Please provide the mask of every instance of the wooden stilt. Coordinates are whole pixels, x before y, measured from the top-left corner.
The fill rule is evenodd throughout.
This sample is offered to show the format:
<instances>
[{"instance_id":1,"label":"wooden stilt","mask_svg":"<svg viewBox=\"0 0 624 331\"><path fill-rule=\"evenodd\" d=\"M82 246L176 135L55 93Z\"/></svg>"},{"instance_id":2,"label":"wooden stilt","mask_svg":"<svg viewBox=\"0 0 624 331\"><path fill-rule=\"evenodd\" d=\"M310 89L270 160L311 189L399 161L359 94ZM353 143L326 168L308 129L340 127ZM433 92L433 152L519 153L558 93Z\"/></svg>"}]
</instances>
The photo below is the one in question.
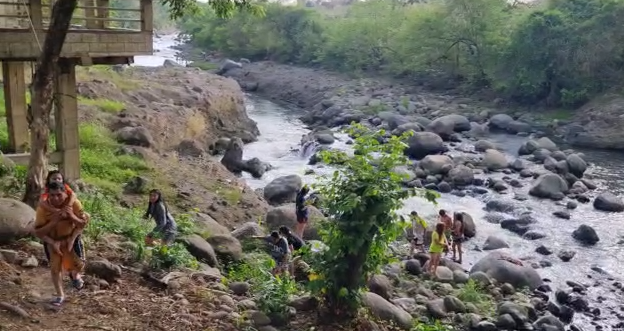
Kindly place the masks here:
<instances>
[{"instance_id":1,"label":"wooden stilt","mask_svg":"<svg viewBox=\"0 0 624 331\"><path fill-rule=\"evenodd\" d=\"M6 117L8 129L9 146L6 146L9 152L16 153L21 153L27 150L30 140L27 118L26 91L24 62L3 61L2 64Z\"/></svg>"},{"instance_id":2,"label":"wooden stilt","mask_svg":"<svg viewBox=\"0 0 624 331\"><path fill-rule=\"evenodd\" d=\"M75 64L69 61L63 59L59 61L59 73L55 82L55 89L56 107L55 111L56 125L56 150L62 154L62 160L60 165L60 169L67 180L71 181L80 178L79 132L78 131L78 108L76 86L76 81Z\"/></svg>"}]
</instances>

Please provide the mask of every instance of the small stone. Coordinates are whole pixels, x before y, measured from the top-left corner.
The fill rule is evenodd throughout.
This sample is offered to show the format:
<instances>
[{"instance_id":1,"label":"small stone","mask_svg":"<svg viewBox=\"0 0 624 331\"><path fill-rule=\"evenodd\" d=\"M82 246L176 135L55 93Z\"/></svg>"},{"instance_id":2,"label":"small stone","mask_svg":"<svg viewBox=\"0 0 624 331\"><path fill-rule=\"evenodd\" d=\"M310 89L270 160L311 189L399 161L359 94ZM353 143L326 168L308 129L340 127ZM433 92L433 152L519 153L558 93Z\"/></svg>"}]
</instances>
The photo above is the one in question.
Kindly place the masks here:
<instances>
[{"instance_id":1,"label":"small stone","mask_svg":"<svg viewBox=\"0 0 624 331\"><path fill-rule=\"evenodd\" d=\"M37 259L33 256L31 256L29 257L23 261L22 260L21 266L25 268L34 268L38 267L39 263Z\"/></svg>"}]
</instances>

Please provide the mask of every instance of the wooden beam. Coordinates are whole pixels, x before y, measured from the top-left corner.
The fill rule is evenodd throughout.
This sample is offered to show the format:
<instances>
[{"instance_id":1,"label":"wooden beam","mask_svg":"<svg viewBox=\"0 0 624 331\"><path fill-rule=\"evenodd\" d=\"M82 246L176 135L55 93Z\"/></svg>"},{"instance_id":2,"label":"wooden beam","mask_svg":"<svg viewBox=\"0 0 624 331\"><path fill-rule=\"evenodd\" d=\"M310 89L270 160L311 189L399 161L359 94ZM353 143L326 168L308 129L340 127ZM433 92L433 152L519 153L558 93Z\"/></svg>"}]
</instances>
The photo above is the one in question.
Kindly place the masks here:
<instances>
[{"instance_id":1,"label":"wooden beam","mask_svg":"<svg viewBox=\"0 0 624 331\"><path fill-rule=\"evenodd\" d=\"M97 15L96 10L94 6L94 0L84 0L85 7L83 7L85 16L86 17L91 19L86 20L86 28L89 29L97 29L98 27L99 22L96 20L98 19L96 15ZM76 19L75 16L74 19Z\"/></svg>"},{"instance_id":2,"label":"wooden beam","mask_svg":"<svg viewBox=\"0 0 624 331\"><path fill-rule=\"evenodd\" d=\"M56 107L55 111L56 127L56 151L62 153L62 161L59 168L67 180L72 181L80 178L80 166L78 120L78 105L76 87L75 63L61 58L58 63L58 74L55 83L55 92Z\"/></svg>"},{"instance_id":3,"label":"wooden beam","mask_svg":"<svg viewBox=\"0 0 624 331\"><path fill-rule=\"evenodd\" d=\"M27 119L26 90L25 77L25 67L24 62L10 62L4 61L2 65L4 91L6 114L6 118L8 126L8 134L9 142L8 151L18 153L26 151L30 143L29 130Z\"/></svg>"},{"instance_id":4,"label":"wooden beam","mask_svg":"<svg viewBox=\"0 0 624 331\"><path fill-rule=\"evenodd\" d=\"M13 161L15 164L28 166L30 155L30 153L19 153L17 154L4 154L3 156ZM59 152L53 152L48 155L48 159L49 163L55 164L59 164L63 162L62 161L63 154Z\"/></svg>"},{"instance_id":5,"label":"wooden beam","mask_svg":"<svg viewBox=\"0 0 624 331\"><path fill-rule=\"evenodd\" d=\"M144 31L153 32L153 7L152 0L141 0L141 31Z\"/></svg>"}]
</instances>

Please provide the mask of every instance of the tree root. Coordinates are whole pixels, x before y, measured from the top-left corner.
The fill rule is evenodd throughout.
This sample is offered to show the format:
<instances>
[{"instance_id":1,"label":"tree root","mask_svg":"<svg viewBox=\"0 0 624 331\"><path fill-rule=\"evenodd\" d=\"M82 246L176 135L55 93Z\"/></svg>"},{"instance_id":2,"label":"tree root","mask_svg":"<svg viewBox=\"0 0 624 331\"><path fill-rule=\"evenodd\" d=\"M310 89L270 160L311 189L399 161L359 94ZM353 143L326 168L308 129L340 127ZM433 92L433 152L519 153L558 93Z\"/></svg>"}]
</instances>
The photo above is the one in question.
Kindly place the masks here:
<instances>
[{"instance_id":1,"label":"tree root","mask_svg":"<svg viewBox=\"0 0 624 331\"><path fill-rule=\"evenodd\" d=\"M10 304L6 302L0 302L0 309L2 309L14 314L15 315L29 320L33 323L37 323L38 321L30 316L25 310L19 307Z\"/></svg>"}]
</instances>

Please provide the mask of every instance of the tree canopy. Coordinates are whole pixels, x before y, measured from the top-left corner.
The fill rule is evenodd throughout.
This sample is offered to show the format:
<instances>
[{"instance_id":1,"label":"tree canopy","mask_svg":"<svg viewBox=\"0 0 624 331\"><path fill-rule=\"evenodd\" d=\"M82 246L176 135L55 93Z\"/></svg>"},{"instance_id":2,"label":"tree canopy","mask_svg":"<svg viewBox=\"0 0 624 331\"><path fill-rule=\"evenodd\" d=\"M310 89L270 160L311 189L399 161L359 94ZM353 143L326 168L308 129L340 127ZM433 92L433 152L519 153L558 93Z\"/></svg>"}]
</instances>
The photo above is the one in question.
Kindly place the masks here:
<instances>
[{"instance_id":1,"label":"tree canopy","mask_svg":"<svg viewBox=\"0 0 624 331\"><path fill-rule=\"evenodd\" d=\"M439 81L470 89L488 88L509 99L526 104L543 103L552 106L574 107L615 85L620 85L623 77L624 30L620 29L617 20L624 12L624 0L553 0L539 5L511 4L505 0L454 0L418 2L371 0L331 8L264 4L265 15L261 17L237 12L227 21L210 5L199 4L193 14L181 18L179 26L197 46L221 52L229 56L238 56L258 60L266 59L304 65L315 65L356 74L370 71L418 80L434 77Z\"/></svg>"}]
</instances>

